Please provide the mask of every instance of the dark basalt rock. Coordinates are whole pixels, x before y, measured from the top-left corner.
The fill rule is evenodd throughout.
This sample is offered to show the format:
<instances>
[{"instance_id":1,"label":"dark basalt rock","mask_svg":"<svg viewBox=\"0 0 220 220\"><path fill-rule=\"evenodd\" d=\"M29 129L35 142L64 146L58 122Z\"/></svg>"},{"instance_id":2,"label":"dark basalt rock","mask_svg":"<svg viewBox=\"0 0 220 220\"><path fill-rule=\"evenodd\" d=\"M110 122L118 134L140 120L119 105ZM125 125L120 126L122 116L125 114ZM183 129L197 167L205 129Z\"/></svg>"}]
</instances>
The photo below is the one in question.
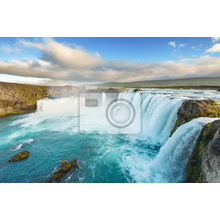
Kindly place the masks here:
<instances>
[{"instance_id":1,"label":"dark basalt rock","mask_svg":"<svg viewBox=\"0 0 220 220\"><path fill-rule=\"evenodd\" d=\"M135 89L132 91L136 93L137 92L143 91L140 89Z\"/></svg>"}]
</instances>

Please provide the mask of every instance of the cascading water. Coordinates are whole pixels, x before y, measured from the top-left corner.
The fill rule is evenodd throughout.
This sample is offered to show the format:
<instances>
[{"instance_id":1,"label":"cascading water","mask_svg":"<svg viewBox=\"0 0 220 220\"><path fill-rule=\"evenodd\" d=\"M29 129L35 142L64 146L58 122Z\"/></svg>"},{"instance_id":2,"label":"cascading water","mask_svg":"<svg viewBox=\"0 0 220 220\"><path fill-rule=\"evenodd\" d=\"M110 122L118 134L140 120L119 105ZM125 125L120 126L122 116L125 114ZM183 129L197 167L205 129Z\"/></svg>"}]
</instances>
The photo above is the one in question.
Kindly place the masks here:
<instances>
[{"instance_id":1,"label":"cascading water","mask_svg":"<svg viewBox=\"0 0 220 220\"><path fill-rule=\"evenodd\" d=\"M45 182L48 177L58 168L62 160L69 160L77 158L80 164L80 169L74 174L64 181L69 182L184 182L185 167L193 148L196 139L203 126L216 119L200 118L185 124L177 129L171 138L169 138L170 133L174 126L177 118L177 112L183 101L181 97L170 97L170 95L158 94L152 94L152 92L142 92L141 94L125 92L119 94L118 99L125 99L129 101L133 104L135 111L141 113L141 118L142 126L141 133L137 135L128 135L124 134L112 135L114 129L111 125L107 126L103 123L105 119L102 115L108 103L108 96L104 92L101 96L103 105L91 111L86 111L85 106L85 96L56 97L39 100L37 104L37 111L34 113L15 116L5 119L1 121L1 137L0 135L1 146L0 150L2 154L0 158L0 163L3 164L17 151L28 150L32 153L29 159L13 165L14 166L4 166L0 171L0 182ZM79 108L84 109L84 114L80 115L80 119L84 124L83 130L84 134L79 131ZM25 148L15 147L27 142L27 140L33 140ZM101 132L109 135L94 134L91 132L101 128ZM135 130L136 124L135 120L131 128Z\"/></svg>"},{"instance_id":2,"label":"cascading water","mask_svg":"<svg viewBox=\"0 0 220 220\"><path fill-rule=\"evenodd\" d=\"M130 170L130 174L135 182L184 182L185 178L185 170L187 163L189 159L198 136L204 125L213 121L218 118L199 118L191 121L179 127L176 131L160 149L159 153L155 157L154 159L147 157L143 157L142 154L132 153L124 157L122 166L127 167L128 170Z\"/></svg>"}]
</instances>

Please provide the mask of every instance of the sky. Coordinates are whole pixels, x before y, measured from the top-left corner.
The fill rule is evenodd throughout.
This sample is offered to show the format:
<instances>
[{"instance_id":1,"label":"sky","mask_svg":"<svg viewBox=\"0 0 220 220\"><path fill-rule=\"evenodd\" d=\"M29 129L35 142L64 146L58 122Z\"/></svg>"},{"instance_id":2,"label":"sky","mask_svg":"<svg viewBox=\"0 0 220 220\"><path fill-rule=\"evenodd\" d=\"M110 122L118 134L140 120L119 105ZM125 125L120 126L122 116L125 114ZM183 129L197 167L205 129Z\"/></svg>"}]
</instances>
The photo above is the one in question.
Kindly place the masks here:
<instances>
[{"instance_id":1,"label":"sky","mask_svg":"<svg viewBox=\"0 0 220 220\"><path fill-rule=\"evenodd\" d=\"M211 77L220 76L220 37L192 38L100 38L76 38L0 38L0 81L45 85L77 85L92 84L110 82L127 82L149 80L174 79L182 78Z\"/></svg>"}]
</instances>

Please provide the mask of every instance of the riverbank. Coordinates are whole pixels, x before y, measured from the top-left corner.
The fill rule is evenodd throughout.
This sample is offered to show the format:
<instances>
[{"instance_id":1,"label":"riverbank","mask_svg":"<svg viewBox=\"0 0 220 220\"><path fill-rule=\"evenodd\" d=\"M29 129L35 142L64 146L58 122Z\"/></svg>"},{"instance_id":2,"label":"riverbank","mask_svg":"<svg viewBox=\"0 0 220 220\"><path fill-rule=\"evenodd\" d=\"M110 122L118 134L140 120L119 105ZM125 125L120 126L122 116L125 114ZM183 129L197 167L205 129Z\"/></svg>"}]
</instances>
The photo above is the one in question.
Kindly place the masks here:
<instances>
[{"instance_id":1,"label":"riverbank","mask_svg":"<svg viewBox=\"0 0 220 220\"><path fill-rule=\"evenodd\" d=\"M36 110L36 105L38 100L51 96L57 95L68 94L78 93L83 92L85 91L85 87L62 86L44 86L32 85L13 83L0 82L0 117L12 114L24 113L34 111ZM121 92L125 90L122 88L98 88L100 89L96 91L105 92Z\"/></svg>"},{"instance_id":2,"label":"riverbank","mask_svg":"<svg viewBox=\"0 0 220 220\"><path fill-rule=\"evenodd\" d=\"M0 82L0 116L8 115L10 114L23 113L35 110L36 106L37 100L47 97L50 95L49 91L49 87L45 86L27 85L23 84L11 83Z\"/></svg>"}]
</instances>

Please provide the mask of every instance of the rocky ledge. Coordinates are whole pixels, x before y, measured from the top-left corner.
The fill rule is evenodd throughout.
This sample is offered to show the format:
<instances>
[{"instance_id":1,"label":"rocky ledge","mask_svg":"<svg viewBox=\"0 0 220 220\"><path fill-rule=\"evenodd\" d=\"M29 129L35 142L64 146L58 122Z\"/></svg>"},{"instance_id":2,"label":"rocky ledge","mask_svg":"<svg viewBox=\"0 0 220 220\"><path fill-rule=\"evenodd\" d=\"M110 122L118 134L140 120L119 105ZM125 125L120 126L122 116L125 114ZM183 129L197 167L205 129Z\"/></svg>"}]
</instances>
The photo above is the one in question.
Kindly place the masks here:
<instances>
[{"instance_id":1,"label":"rocky ledge","mask_svg":"<svg viewBox=\"0 0 220 220\"><path fill-rule=\"evenodd\" d=\"M220 167L217 166L220 164L220 134L219 136L220 128L220 120L216 120L204 126L197 140L191 156L188 162L186 169L186 182L191 183L214 182L220 182ZM185 100L182 104L178 111L177 116L177 120L173 129L171 132L170 137L175 132L178 127L196 118L201 117L220 117L220 105L216 102L210 99L206 100Z\"/></svg>"},{"instance_id":2,"label":"rocky ledge","mask_svg":"<svg viewBox=\"0 0 220 220\"><path fill-rule=\"evenodd\" d=\"M190 121L195 118L202 117L220 117L220 107L218 103L210 99L206 100L185 100L182 104L182 105L179 109L177 115L177 120L175 125L172 131L170 137L175 132L178 127L185 123Z\"/></svg>"},{"instance_id":3,"label":"rocky ledge","mask_svg":"<svg viewBox=\"0 0 220 220\"><path fill-rule=\"evenodd\" d=\"M27 85L22 84L8 83L0 82L0 116L2 116L10 114L22 113L32 111L36 109L36 106L37 100L44 98L49 96L50 94L48 90L48 87L43 86Z\"/></svg>"},{"instance_id":4,"label":"rocky ledge","mask_svg":"<svg viewBox=\"0 0 220 220\"><path fill-rule=\"evenodd\" d=\"M220 120L216 120L204 126L197 140L191 156L188 162L186 169L186 182L191 183L214 182L220 182L220 166L219 168L220 160ZM185 100L182 104L178 111L177 116L177 120L173 129L171 133L171 136L179 126L190 121L195 118L202 117L220 117L220 107L218 103L214 101L209 99L210 100Z\"/></svg>"}]
</instances>

